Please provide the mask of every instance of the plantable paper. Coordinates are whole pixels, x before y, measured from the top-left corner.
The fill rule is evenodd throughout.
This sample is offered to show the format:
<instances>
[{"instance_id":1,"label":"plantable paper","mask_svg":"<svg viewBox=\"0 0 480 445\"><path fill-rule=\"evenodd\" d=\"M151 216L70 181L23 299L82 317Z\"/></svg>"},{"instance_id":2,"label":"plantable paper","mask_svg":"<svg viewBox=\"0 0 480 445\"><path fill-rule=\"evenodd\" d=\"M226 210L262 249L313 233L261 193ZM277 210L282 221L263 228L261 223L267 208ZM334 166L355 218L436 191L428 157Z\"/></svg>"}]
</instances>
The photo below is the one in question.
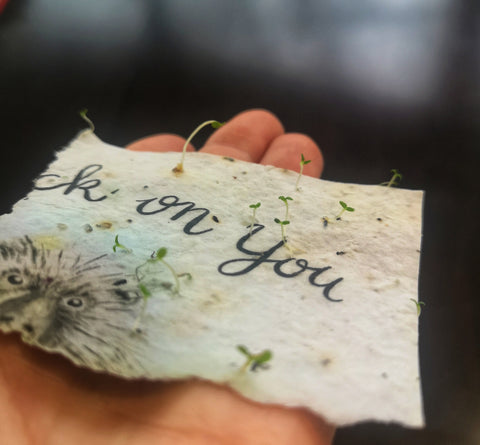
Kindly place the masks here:
<instances>
[{"instance_id":1,"label":"plantable paper","mask_svg":"<svg viewBox=\"0 0 480 445\"><path fill-rule=\"evenodd\" d=\"M20 331L25 342L65 355L77 365L127 378L176 379L196 377L228 385L250 399L262 402L307 407L339 426L372 419L420 427L423 423L418 357L418 318L416 306L421 235L422 192L368 185L342 184L303 176L296 190L297 173L201 153L187 153L183 174L172 173L181 154L133 152L103 143L90 131L85 131L36 179L34 189L7 214L0 217L0 327L3 332ZM240 345L254 356L269 350L271 358L263 363L248 360ZM355 209L336 218L342 209L340 201ZM289 197L288 210L279 196ZM253 217L252 204L261 203ZM275 219L288 222L282 229Z\"/></svg>"}]
</instances>

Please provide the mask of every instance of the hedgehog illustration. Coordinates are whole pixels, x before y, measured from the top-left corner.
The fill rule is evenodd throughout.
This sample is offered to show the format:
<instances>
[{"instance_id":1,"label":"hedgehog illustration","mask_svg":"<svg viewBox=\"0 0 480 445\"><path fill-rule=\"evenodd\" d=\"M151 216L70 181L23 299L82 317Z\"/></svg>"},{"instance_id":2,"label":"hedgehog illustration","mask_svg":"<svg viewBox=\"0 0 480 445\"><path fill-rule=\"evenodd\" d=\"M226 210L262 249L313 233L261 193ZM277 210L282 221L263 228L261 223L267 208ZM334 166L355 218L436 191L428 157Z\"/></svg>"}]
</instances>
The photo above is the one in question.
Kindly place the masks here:
<instances>
[{"instance_id":1,"label":"hedgehog illustration","mask_svg":"<svg viewBox=\"0 0 480 445\"><path fill-rule=\"evenodd\" d=\"M25 341L68 356L77 364L96 369L124 373L127 368L133 370L141 367L134 357L135 342L132 342L131 327L139 314L142 298L138 292L138 284L134 278L127 278L125 271L112 272L112 267L105 254L85 261L79 256L74 256L63 250L50 250L36 247L29 236L0 244L0 329L5 332L20 331ZM108 273L103 272L107 267Z\"/></svg>"}]
</instances>

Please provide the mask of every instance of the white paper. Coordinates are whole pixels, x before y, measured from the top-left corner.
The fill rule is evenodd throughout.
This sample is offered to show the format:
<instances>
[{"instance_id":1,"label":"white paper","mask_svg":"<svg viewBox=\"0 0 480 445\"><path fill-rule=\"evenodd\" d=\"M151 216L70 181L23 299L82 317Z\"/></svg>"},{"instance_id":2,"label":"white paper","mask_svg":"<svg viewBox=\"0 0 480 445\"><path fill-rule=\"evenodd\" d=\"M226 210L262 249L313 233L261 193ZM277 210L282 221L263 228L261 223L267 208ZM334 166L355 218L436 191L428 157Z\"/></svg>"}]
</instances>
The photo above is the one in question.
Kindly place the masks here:
<instances>
[{"instance_id":1,"label":"white paper","mask_svg":"<svg viewBox=\"0 0 480 445\"><path fill-rule=\"evenodd\" d=\"M418 320L416 304L421 236L422 192L375 186L338 183L303 177L296 191L297 173L199 153L187 153L184 174L172 173L180 154L134 152L107 145L88 131L82 133L36 181L36 188L8 214L0 217L0 330L21 332L24 341L69 357L75 364L129 378L176 379L194 376L229 385L245 396L261 402L308 407L339 426L370 420L420 426L424 425L418 361ZM247 358L236 348L243 344L254 354L270 349L272 357L265 365L243 368ZM151 254L165 246L167 264L151 260ZM288 249L283 245L280 225L274 219L291 221L285 226ZM341 210L339 200L356 209L334 219ZM249 206L260 201L254 228L250 229L254 212ZM291 197L288 216L279 195ZM117 234L119 243L126 247L112 251ZM151 294L144 307L145 290Z\"/></svg>"}]
</instances>

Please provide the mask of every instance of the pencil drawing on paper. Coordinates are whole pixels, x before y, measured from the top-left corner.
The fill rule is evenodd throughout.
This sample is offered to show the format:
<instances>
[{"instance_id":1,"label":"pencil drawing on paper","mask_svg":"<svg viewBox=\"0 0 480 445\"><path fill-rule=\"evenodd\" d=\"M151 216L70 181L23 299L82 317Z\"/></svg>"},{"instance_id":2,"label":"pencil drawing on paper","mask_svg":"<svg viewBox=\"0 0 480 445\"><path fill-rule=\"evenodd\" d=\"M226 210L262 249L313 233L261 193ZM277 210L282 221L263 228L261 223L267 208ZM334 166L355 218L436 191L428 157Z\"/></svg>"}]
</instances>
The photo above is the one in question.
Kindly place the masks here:
<instances>
[{"instance_id":1,"label":"pencil drawing on paper","mask_svg":"<svg viewBox=\"0 0 480 445\"><path fill-rule=\"evenodd\" d=\"M48 250L35 244L29 236L6 242L0 242L0 329L6 332L19 331L25 340L52 350L64 353L80 365L91 364L100 369L107 369L114 365L131 367L131 354L122 345L129 334L129 329L138 315L142 298L138 291L138 284L133 276L131 280L123 271L111 264L106 254L86 259L65 250Z\"/></svg>"}]
</instances>

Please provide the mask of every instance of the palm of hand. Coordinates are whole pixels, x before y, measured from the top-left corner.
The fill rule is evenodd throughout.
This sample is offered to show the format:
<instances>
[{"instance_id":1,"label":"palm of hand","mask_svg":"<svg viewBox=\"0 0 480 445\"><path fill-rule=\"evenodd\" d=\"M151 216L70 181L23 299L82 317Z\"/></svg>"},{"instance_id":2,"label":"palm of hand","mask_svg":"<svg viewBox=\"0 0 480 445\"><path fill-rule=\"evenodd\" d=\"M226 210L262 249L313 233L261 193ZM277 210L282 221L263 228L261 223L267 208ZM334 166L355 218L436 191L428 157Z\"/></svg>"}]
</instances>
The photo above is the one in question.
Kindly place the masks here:
<instances>
[{"instance_id":1,"label":"palm of hand","mask_svg":"<svg viewBox=\"0 0 480 445\"><path fill-rule=\"evenodd\" d=\"M305 410L260 404L244 399L229 389L206 382L192 380L172 383L128 381L74 367L64 358L43 352L25 345L15 335L0 336L0 406L1 410L0 435L4 444L36 444L40 445L75 444L181 445L290 444L330 444L334 433L334 428ZM313 141L303 135L285 134L279 121L269 113L262 111L250 111L239 115L213 135L202 150L211 153L298 170L300 153L313 160L304 173L318 177L323 167L321 155ZM132 145L130 149L160 151L156 146L165 147L170 151L179 151L184 141L170 134L142 140Z\"/></svg>"}]
</instances>

